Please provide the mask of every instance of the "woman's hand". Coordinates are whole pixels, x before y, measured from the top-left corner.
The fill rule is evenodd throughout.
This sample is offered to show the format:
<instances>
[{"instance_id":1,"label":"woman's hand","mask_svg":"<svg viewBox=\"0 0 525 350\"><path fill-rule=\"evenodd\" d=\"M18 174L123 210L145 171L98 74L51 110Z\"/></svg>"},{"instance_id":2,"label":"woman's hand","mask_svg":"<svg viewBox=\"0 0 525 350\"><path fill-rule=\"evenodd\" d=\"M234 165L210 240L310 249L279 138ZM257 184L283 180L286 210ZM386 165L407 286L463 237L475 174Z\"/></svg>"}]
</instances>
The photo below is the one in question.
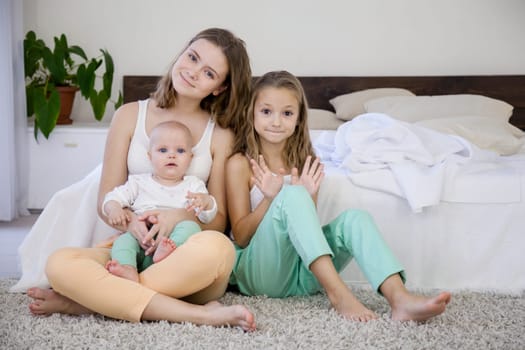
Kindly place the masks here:
<instances>
[{"instance_id":1,"label":"woman's hand","mask_svg":"<svg viewBox=\"0 0 525 350\"><path fill-rule=\"evenodd\" d=\"M127 227L127 231L131 233L137 240L142 249L146 250L151 247L151 242L147 242L146 239L148 232L147 224L146 220L142 219L135 214L129 211L128 216L130 217L130 221Z\"/></svg>"},{"instance_id":2,"label":"woman's hand","mask_svg":"<svg viewBox=\"0 0 525 350\"><path fill-rule=\"evenodd\" d=\"M186 220L195 220L194 214L189 212L182 208L178 209L151 210L147 211L138 217L139 220L147 221L151 226L147 233L139 243L140 243L149 247L145 250L145 254L149 255L154 252L160 241L163 237L168 237L172 232L175 226L180 222Z\"/></svg>"},{"instance_id":3,"label":"woman's hand","mask_svg":"<svg viewBox=\"0 0 525 350\"><path fill-rule=\"evenodd\" d=\"M318 157L313 162L311 161L312 157L308 156L305 162L301 175L299 176L297 168L292 168L292 178L291 183L294 185L300 185L304 186L312 197L316 196L319 190L321 184L324 177L324 165L320 162Z\"/></svg>"},{"instance_id":4,"label":"woman's hand","mask_svg":"<svg viewBox=\"0 0 525 350\"><path fill-rule=\"evenodd\" d=\"M271 201L278 194L282 187L284 182L284 169L279 169L279 174L273 174L267 166L262 155L259 155L259 162L257 162L253 159L250 159L250 163L252 168L253 175L252 180L257 187L258 187L265 197Z\"/></svg>"}]
</instances>

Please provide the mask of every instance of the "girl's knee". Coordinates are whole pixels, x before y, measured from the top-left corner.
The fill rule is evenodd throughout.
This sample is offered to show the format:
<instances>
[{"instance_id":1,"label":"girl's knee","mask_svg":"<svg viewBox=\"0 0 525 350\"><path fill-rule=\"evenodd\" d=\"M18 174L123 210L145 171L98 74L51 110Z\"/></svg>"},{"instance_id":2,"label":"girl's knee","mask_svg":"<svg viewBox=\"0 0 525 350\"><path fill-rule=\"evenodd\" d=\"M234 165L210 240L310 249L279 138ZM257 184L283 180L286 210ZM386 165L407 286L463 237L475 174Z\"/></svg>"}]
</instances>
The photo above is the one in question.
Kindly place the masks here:
<instances>
[{"instance_id":1,"label":"girl's knee","mask_svg":"<svg viewBox=\"0 0 525 350\"><path fill-rule=\"evenodd\" d=\"M341 222L346 228L354 230L358 228L361 228L362 233L369 231L371 229L377 230L376 227L375 222L372 216L367 211L359 209L348 209L343 212L340 216Z\"/></svg>"},{"instance_id":2,"label":"girl's knee","mask_svg":"<svg viewBox=\"0 0 525 350\"><path fill-rule=\"evenodd\" d=\"M284 199L289 199L298 200L306 198L311 198L310 194L308 192L304 186L298 185L285 185L278 194Z\"/></svg>"},{"instance_id":3,"label":"girl's knee","mask_svg":"<svg viewBox=\"0 0 525 350\"><path fill-rule=\"evenodd\" d=\"M278 195L274 200L274 201L278 207L295 207L300 206L306 210L309 208L315 210L315 206L312 198L304 186L300 185L285 185L281 190Z\"/></svg>"},{"instance_id":4,"label":"girl's knee","mask_svg":"<svg viewBox=\"0 0 525 350\"><path fill-rule=\"evenodd\" d=\"M343 215L345 215L345 218L349 218L354 220L367 221L373 221L373 219L369 212L366 211L361 209L348 209L343 212Z\"/></svg>"}]
</instances>

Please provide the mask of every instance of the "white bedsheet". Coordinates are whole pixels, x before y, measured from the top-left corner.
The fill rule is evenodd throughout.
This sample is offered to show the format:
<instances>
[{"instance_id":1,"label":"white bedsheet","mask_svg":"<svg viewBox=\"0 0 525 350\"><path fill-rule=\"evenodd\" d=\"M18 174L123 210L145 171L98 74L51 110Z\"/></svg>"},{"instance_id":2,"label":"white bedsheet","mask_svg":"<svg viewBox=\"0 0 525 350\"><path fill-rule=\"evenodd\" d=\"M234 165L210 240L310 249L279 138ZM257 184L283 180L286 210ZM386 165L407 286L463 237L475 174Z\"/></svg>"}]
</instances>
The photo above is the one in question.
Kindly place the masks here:
<instances>
[{"instance_id":1,"label":"white bedsheet","mask_svg":"<svg viewBox=\"0 0 525 350\"><path fill-rule=\"evenodd\" d=\"M318 212L322 223L327 223L345 209L356 208L367 210L374 218L385 239L404 266L408 277L407 286L412 288L456 290L461 289L517 292L525 290L525 255L523 251L525 244L525 205L523 201L525 185L525 154L503 157L492 154L486 159L470 157L468 162L455 164L455 176L446 178L440 200L416 213L388 168L359 172L362 182L356 181L356 176L349 176L349 169L338 166L326 154L334 147L336 131L317 131L311 133L315 148L325 163L326 175L320 191L318 203ZM360 283L366 280L353 263L343 271L343 278L349 283Z\"/></svg>"},{"instance_id":2,"label":"white bedsheet","mask_svg":"<svg viewBox=\"0 0 525 350\"><path fill-rule=\"evenodd\" d=\"M343 170L354 184L362 187L390 193L405 198L414 212L421 212L423 208L435 205L442 201L462 202L505 203L521 201L521 194L515 190L519 184L519 173L500 161L500 156L493 152L482 150L459 137L443 134L429 129L393 119L384 114L368 113L360 116L342 125L335 132L328 132L317 139L314 144L317 153L328 168L332 167ZM483 183L490 188L497 187L497 191L480 191L470 184L477 178L483 179Z\"/></svg>"}]
</instances>

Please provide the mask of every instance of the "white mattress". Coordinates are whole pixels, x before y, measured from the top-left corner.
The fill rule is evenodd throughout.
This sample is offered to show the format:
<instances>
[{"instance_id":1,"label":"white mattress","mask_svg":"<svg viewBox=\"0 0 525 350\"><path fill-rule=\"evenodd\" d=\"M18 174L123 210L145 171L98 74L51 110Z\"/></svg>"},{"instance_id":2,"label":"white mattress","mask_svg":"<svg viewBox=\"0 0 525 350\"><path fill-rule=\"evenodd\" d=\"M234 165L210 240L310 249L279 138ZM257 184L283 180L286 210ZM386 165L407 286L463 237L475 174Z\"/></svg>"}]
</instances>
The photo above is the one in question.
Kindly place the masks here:
<instances>
[{"instance_id":1,"label":"white mattress","mask_svg":"<svg viewBox=\"0 0 525 350\"><path fill-rule=\"evenodd\" d=\"M416 213L405 197L386 191L363 187L353 182L348 170L336 167L327 162L326 176L320 191L318 203L318 211L322 223L326 223L345 209L358 208L366 210L372 214L383 236L405 268L408 288L458 290L462 289L513 292L525 291L525 208L524 197L525 152L515 155L493 159L494 168L471 172L467 176L457 177L457 181L449 180L447 186L450 196ZM353 262L341 273L348 284L367 282ZM335 132L313 130L311 134L314 146L335 136ZM470 193L455 198L453 193ZM425 188L415 188L416 192Z\"/></svg>"}]
</instances>

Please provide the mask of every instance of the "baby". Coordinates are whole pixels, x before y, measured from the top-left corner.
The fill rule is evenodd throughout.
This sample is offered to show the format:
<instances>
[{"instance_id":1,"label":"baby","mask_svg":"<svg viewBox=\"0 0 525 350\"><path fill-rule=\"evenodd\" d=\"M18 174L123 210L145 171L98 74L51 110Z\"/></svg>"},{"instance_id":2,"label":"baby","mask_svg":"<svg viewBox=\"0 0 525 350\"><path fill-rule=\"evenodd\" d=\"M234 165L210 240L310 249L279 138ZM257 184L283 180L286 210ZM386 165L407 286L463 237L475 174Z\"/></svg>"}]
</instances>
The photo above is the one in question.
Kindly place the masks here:
<instances>
[{"instance_id":1,"label":"baby","mask_svg":"<svg viewBox=\"0 0 525 350\"><path fill-rule=\"evenodd\" d=\"M203 223L209 223L216 217L217 207L214 197L208 194L205 183L197 177L185 175L193 157L192 150L192 138L189 129L179 122L171 121L158 124L151 132L148 155L152 166L152 173L131 175L125 184L117 187L106 195L103 204L103 211L112 225L126 225L130 220L129 214L123 208L129 208L135 213L140 214L148 210L159 209L185 208L189 210L194 210L199 220ZM200 226L193 221L187 220L177 224L169 238L165 237L159 243L152 256L146 251L132 234L128 232L119 236L114 243L111 251L112 259L106 265L106 269L112 274L135 281L139 281L139 273L152 264L161 261L193 234L201 231Z\"/></svg>"}]
</instances>

